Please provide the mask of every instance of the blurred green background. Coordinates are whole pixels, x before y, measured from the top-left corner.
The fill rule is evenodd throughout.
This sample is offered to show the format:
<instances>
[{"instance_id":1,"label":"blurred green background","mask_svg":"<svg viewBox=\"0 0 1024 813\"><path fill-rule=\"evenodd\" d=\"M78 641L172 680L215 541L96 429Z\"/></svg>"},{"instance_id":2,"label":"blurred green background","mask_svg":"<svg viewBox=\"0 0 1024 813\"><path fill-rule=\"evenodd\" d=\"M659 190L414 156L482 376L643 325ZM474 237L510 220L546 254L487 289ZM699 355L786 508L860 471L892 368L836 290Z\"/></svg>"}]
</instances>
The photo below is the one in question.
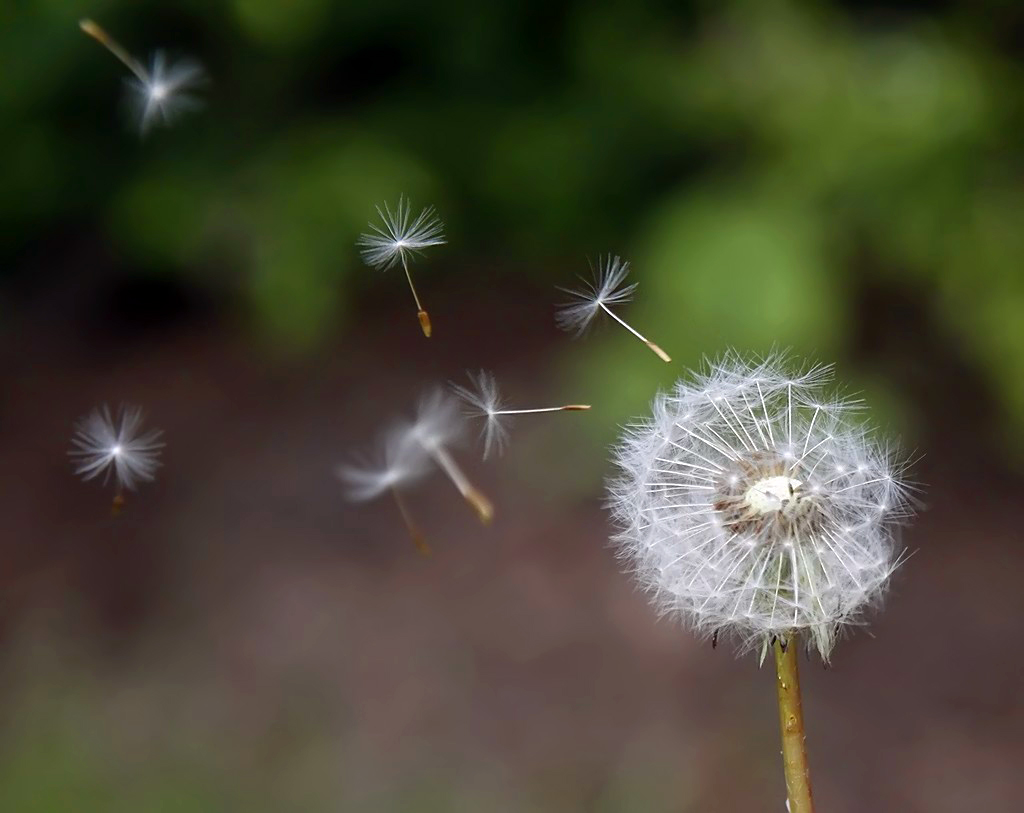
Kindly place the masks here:
<instances>
[{"instance_id":1,"label":"blurred green background","mask_svg":"<svg viewBox=\"0 0 1024 813\"><path fill-rule=\"evenodd\" d=\"M0 7L0 314L8 379L0 420L11 464L24 474L6 490L9 661L0 810L744 810L753 796L722 803L723 765L752 765L741 734L703 774L677 773L684 757L662 752L662 729L576 782L576 767L529 773L498 747L489 766L435 766L430 736L419 733L412 772L351 795L334 785L386 760L317 726L322 709L304 695L328 690L330 668L268 678L286 707L261 721L218 726L207 718L203 698L183 718L153 710L185 703L175 684L205 686L215 699L227 684L196 666L221 646L208 638L199 654L185 644L209 619L187 608L218 604L231 557L249 549L248 575L263 573L229 513L244 511L277 568L274 530L316 498L332 504L293 538L298 559L317 569L340 522L344 539L374 538L360 509L341 506L328 465L374 432L382 414L404 410L421 386L484 365L535 397L594 402L600 413L563 441L558 428L528 431L500 476L529 531L502 531L510 539L584 534L594 583L580 597L629 587L602 546L607 530L594 506L617 425L644 409L655 389L710 354L782 348L840 364L840 377L872 403L874 416L931 457L924 465L936 501L967 518L974 485L998 506L950 549L1018 534L1003 522L1024 450L1024 6L1010 0L886 2L493 3L318 0L148 3L17 0ZM135 524L89 526L97 494L69 480L62 449L71 421L98 400L142 400L180 448L177 469L189 485L163 485ZM118 107L125 68L77 28L89 15L140 58L159 47L201 59L210 75L202 110L140 139ZM450 241L413 267L437 337L421 339L402 274L364 268L354 245L378 204L403 195L438 208ZM674 356L666 367L614 327L574 344L553 332L553 306L600 252L627 256L639 287L628 318ZM378 611L376 589L408 576L425 602L438 590L385 524L391 559L359 559L339 578ZM904 789L876 789L866 804L855 773L824 780L830 810L915 809ZM751 782L776 788L770 712L751 723L768 744ZM273 471L258 487L284 501L263 506L231 477ZM471 712L456 728L470 751L493 735ZM655 661L689 640L683 632L661 629ZM458 594L468 569L498 567L470 556L447 577ZM526 545L526 582L555 567ZM695 645L672 669L677 676L711 656ZM653 625L640 598L623 595L637 617L630 630ZM208 592L193 605L195 572L208 571ZM464 653L439 631L456 673ZM927 810L958 809L944 790ZM138 552L154 526L158 554ZM987 811L1016 795L991 791ZM475 613L492 604L469 587ZM751 672L715 657L724 674ZM328 484L307 489L304 469ZM130 731L103 733L115 718ZM216 483L238 490L218 500ZM942 628L922 609L916 621ZM327 600L314 614L341 611Z\"/></svg>"},{"instance_id":2,"label":"blurred green background","mask_svg":"<svg viewBox=\"0 0 1024 813\"><path fill-rule=\"evenodd\" d=\"M858 310L867 291L897 292L983 376L1016 440L1024 426L1024 238L1021 133L1020 7L1018 3L677 3L494 4L469 10L463 3L348 3L241 0L230 3L96 3L87 10L138 55L162 46L199 57L212 74L205 111L143 141L118 120L116 103L123 67L77 31L80 5L62 2L21 2L3 11L2 155L5 274L38 273L24 255L72 227L89 231L131 273L175 276L238 309L270 347L305 351L350 319L366 286L400 284L372 278L352 247L377 203L403 194L438 207L448 226L452 251L431 261L430 276L454 276L499 268L535 281L570 282L599 251L630 257L641 285L637 319L684 363L732 344L745 350L787 345L828 359L848 353L865 326Z\"/></svg>"}]
</instances>

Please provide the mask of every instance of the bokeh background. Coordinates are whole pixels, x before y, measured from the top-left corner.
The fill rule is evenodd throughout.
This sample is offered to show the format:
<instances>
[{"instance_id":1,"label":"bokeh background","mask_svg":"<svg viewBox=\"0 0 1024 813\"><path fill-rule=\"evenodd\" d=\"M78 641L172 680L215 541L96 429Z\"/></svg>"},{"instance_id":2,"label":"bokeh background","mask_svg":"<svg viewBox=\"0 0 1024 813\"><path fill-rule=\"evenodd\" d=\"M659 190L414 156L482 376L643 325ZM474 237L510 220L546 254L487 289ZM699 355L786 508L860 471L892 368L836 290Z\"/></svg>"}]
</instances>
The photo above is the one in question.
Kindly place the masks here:
<instances>
[{"instance_id":1,"label":"bokeh background","mask_svg":"<svg viewBox=\"0 0 1024 813\"><path fill-rule=\"evenodd\" d=\"M0 10L0 811L783 811L772 673L658 619L614 562L600 500L617 427L702 356L783 348L828 362L916 456L926 509L904 538L915 554L897 575L886 611L838 648L831 670L805 661L805 700L816 794L822 811L1017 811L1024 791L1022 475L1024 452L1024 6L1010 0L903 2L496 3L296 0L149 2L22 0ZM418 557L391 503L347 504L334 472L426 388L480 367L492 370L517 406L590 401L593 411L520 420L506 456L483 464L472 447L459 456L498 508L494 525L482 529L447 484L435 477L408 498L436 553ZM74 479L66 455L74 420L104 401L140 403L168 440L161 476L111 519L108 490ZM119 106L124 67L78 31L78 17L91 15L140 57L159 47L200 58L210 75L204 110L140 140ZM401 273L365 269L353 245L378 204L404 194L439 209L451 241L413 269L436 331L424 340ZM617 328L574 342L553 325L558 293L604 251L629 257L639 289L627 317L674 356L667 366Z\"/></svg>"}]
</instances>

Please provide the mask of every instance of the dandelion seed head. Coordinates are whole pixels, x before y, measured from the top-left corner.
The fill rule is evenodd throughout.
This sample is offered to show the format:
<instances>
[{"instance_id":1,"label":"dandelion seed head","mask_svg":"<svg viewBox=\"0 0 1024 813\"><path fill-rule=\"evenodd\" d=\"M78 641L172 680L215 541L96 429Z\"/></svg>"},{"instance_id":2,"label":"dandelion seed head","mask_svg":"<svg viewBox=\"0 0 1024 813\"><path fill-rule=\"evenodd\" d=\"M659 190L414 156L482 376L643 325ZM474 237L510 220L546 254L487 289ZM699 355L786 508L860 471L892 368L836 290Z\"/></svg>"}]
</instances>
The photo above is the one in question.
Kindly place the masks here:
<instances>
[{"instance_id":1,"label":"dandelion seed head","mask_svg":"<svg viewBox=\"0 0 1024 813\"><path fill-rule=\"evenodd\" d=\"M795 371L779 354L748 362L732 353L654 400L651 417L627 429L614 454L620 473L609 485L609 503L619 529L614 538L620 552L663 613L677 615L702 634L733 633L747 649L761 648L773 636L802 633L827 662L839 631L862 620L865 611L880 600L899 559L896 540L898 527L910 514L910 494L897 453L849 417L859 404L822 395L831 375L830 367L814 366Z\"/></svg>"},{"instance_id":2,"label":"dandelion seed head","mask_svg":"<svg viewBox=\"0 0 1024 813\"><path fill-rule=\"evenodd\" d=\"M194 93L207 81L205 71L199 62L189 57L185 57L170 63L163 51L156 51L147 69L139 65L140 73L126 79L130 107L143 136L156 124L171 125L182 113L198 109L203 103Z\"/></svg>"},{"instance_id":3,"label":"dandelion seed head","mask_svg":"<svg viewBox=\"0 0 1024 813\"><path fill-rule=\"evenodd\" d=\"M443 224L432 206L425 207L416 218L411 218L411 205L408 198L400 197L394 211L386 203L376 208L382 223L369 223L371 232L360 235L357 241L364 262L375 269L386 270L402 263L408 263L411 258L427 248L445 244Z\"/></svg>"},{"instance_id":4,"label":"dandelion seed head","mask_svg":"<svg viewBox=\"0 0 1024 813\"><path fill-rule=\"evenodd\" d=\"M153 480L157 469L160 465L159 456L164 445L160 440L161 430L141 431L142 409L136 406L122 405L114 415L106 404L77 422L69 454L73 461L75 473L87 481L102 475L105 483L113 476L118 490L134 490L139 482Z\"/></svg>"},{"instance_id":5,"label":"dandelion seed head","mask_svg":"<svg viewBox=\"0 0 1024 813\"><path fill-rule=\"evenodd\" d=\"M609 254L603 258L599 258L596 267L592 266L592 280L582 279L583 287L578 289L560 289L572 297L572 300L561 306L556 316L557 323L562 329L579 335L584 332L602 308L630 302L637 283L623 284L629 272L629 262Z\"/></svg>"}]
</instances>

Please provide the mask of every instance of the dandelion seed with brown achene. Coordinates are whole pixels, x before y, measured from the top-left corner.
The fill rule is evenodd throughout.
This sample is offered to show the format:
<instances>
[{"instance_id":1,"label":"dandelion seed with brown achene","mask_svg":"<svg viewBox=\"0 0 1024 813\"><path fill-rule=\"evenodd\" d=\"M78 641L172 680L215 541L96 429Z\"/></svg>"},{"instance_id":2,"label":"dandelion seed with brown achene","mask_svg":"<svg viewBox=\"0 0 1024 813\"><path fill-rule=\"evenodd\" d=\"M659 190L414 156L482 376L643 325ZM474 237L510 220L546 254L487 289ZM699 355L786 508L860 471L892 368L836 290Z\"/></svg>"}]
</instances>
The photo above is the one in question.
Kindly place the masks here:
<instances>
[{"instance_id":1,"label":"dandelion seed with brown achene","mask_svg":"<svg viewBox=\"0 0 1024 813\"><path fill-rule=\"evenodd\" d=\"M424 393L417 405L416 419L408 428L406 434L408 441L421 447L447 476L476 513L482 523L487 524L492 520L494 512L492 503L467 477L450 453L450 447L460 442L464 435L465 426L456 401L438 386Z\"/></svg>"},{"instance_id":2,"label":"dandelion seed with brown achene","mask_svg":"<svg viewBox=\"0 0 1024 813\"><path fill-rule=\"evenodd\" d=\"M611 310L609 306L629 303L638 283L625 284L625 279L629 272L629 262L608 254L603 260L599 258L596 268L592 268L593 281L583 280L583 289L559 289L572 296L574 300L560 306L555 319L561 328L579 335L585 332L601 310L642 342L666 363L672 360L661 347L646 337Z\"/></svg>"},{"instance_id":3,"label":"dandelion seed with brown achene","mask_svg":"<svg viewBox=\"0 0 1024 813\"><path fill-rule=\"evenodd\" d=\"M416 306L418 319L424 336L430 337L433 331L430 318L420 299L413 282L409 268L410 260L427 248L445 244L443 224L431 206L425 207L415 219L411 218L411 203L406 197L400 197L393 212L386 203L376 208L382 224L369 223L371 233L363 233L357 241L364 263L382 272L401 264Z\"/></svg>"},{"instance_id":4,"label":"dandelion seed with brown achene","mask_svg":"<svg viewBox=\"0 0 1024 813\"><path fill-rule=\"evenodd\" d=\"M477 374L467 373L474 387L470 388L460 385L452 384L452 389L465 404L467 414L472 417L484 418L485 422L481 434L484 444L483 458L487 459L493 451L502 453L508 440L507 424L517 415L569 411L583 411L591 409L589 404L573 404L551 407L520 409L509 408L503 403L494 375L481 369Z\"/></svg>"},{"instance_id":5,"label":"dandelion seed with brown achene","mask_svg":"<svg viewBox=\"0 0 1024 813\"><path fill-rule=\"evenodd\" d=\"M129 69L134 76L126 80L129 103L142 135L146 134L157 123L169 125L183 112L196 109L202 105L193 92L206 81L206 74L201 64L192 58L184 57L173 63L169 62L163 51L155 51L148 67L133 56L96 23L88 18L80 21L81 30L102 45Z\"/></svg>"}]
</instances>

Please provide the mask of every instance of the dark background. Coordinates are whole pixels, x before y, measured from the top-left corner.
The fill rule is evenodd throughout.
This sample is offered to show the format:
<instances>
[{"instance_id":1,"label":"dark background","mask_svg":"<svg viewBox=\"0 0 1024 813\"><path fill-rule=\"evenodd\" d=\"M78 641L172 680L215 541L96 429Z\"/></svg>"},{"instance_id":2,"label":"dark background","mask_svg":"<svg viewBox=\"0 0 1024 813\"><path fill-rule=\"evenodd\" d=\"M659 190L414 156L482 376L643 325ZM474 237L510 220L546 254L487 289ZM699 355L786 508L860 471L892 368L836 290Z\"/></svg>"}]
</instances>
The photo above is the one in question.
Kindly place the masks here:
<instances>
[{"instance_id":1,"label":"dark background","mask_svg":"<svg viewBox=\"0 0 1024 813\"><path fill-rule=\"evenodd\" d=\"M1024 423L1024 83L1024 8L1018 2L818 3L773 2L505 4L237 0L139 3L26 0L0 10L0 811L783 811L784 797L771 671L656 618L608 549L601 489L616 428L703 356L781 348L837 365L838 378L915 457L926 508L903 539L915 553L896 575L886 609L837 648L831 669L803 662L815 794L823 812L1018 810L1024 793L1021 622L1024 611L1020 505ZM490 368L516 407L590 401L593 411L520 419L505 457L484 463L470 446L456 454L498 508L486 529L438 476L408 496L436 554L418 557L392 503L347 504L334 472L430 385ZM111 519L108 490L74 478L66 453L75 420L100 403L137 402L167 438L163 470ZM203 110L141 139L118 105L124 67L77 29L88 14L141 58L159 47L201 59L211 75ZM402 193L439 209L451 241L418 261L413 271L436 331L424 340L401 272L365 269L353 244L377 205ZM592 258L609 250L633 260L637 301L620 312L674 356L667 366L613 325L575 343L554 328L554 306Z\"/></svg>"}]
</instances>

